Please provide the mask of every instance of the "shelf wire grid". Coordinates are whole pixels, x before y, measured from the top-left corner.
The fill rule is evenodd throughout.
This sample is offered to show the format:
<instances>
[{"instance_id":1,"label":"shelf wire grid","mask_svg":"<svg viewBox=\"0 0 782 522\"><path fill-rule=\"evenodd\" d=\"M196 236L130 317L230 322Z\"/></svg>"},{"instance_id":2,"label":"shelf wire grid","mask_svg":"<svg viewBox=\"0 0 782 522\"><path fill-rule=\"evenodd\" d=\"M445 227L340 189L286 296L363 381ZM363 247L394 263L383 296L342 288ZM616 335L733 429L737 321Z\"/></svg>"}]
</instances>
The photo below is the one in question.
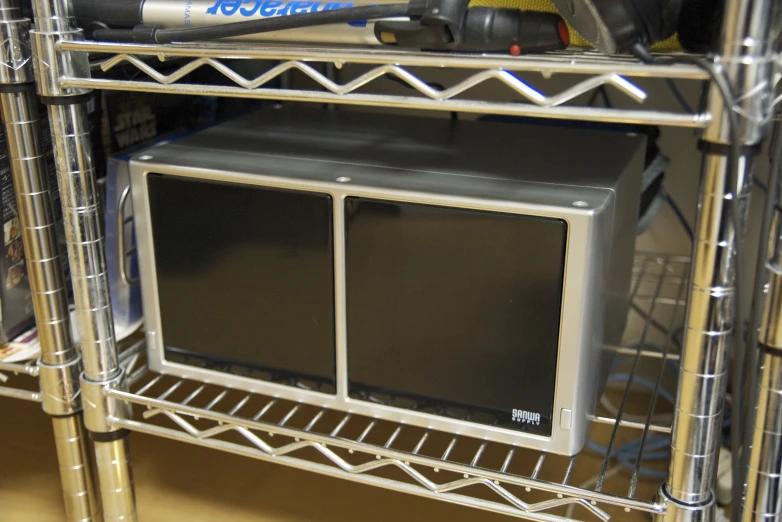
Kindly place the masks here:
<instances>
[{"instance_id":1,"label":"shelf wire grid","mask_svg":"<svg viewBox=\"0 0 782 522\"><path fill-rule=\"evenodd\" d=\"M664 472L667 461L643 462L644 447L651 436L667 436L671 430L672 408L658 400L662 390L675 386L678 351L677 329L683 322L685 292L689 263L684 257L639 254L634 261L631 310L622 346L604 347L618 353L614 369L628 376L619 388L609 383L589 434L589 440L608 447L605 455L588 447L577 456L568 457L326 409L315 404L296 403L277 398L151 372L139 365L144 353L138 351L124 360L135 358L136 367L128 371L131 391L105 389L108 396L136 406L133 418L110 418L114 426L333 476L527 519L551 522L568 520L601 521L621 519L629 512L659 513L666 508L654 500L659 481L643 478L649 467ZM636 457L621 463L606 455L629 440L640 445Z\"/></svg>"},{"instance_id":2,"label":"shelf wire grid","mask_svg":"<svg viewBox=\"0 0 782 522\"><path fill-rule=\"evenodd\" d=\"M14 398L36 402L41 402L41 398L37 379L39 372L38 366L33 361L14 363L0 362L0 396Z\"/></svg>"},{"instance_id":3,"label":"shelf wire grid","mask_svg":"<svg viewBox=\"0 0 782 522\"><path fill-rule=\"evenodd\" d=\"M0 362L0 396L37 402L41 402L40 387L38 382L39 370L36 360L19 362ZM119 361L126 373L131 379L137 379L147 372L144 364L146 360L144 341L131 338L130 342L124 343L120 346Z\"/></svg>"},{"instance_id":4,"label":"shelf wire grid","mask_svg":"<svg viewBox=\"0 0 782 522\"><path fill-rule=\"evenodd\" d=\"M59 80L63 87L71 87L220 96L388 107L612 122L641 123L705 128L711 118L707 113L655 109L639 79L702 81L708 79L703 71L688 65L653 66L622 59L601 59L593 53L581 52L518 57L491 55L444 53L427 53L351 48L321 49L291 46L249 46L218 44L141 45L82 41L62 41L57 45L60 52L100 53L101 61L95 72L111 73L126 64L148 79L139 80L108 74L98 77L64 77ZM589 94L607 87L619 98L620 106L600 107L584 106ZM246 78L231 65L231 60L266 60L270 63L264 71ZM534 85L555 75L568 77L568 82L547 87L552 93L548 95ZM439 76L445 70L458 73L449 75L449 87L427 81L427 73L436 69ZM501 84L506 100L493 102L487 84ZM310 82L283 83L280 78L292 71L302 74ZM201 69L211 69L218 77L204 82L204 76L192 76ZM323 64L334 64L342 81L332 79ZM389 89L388 78L405 88L401 94ZM535 82L527 76L538 75Z\"/></svg>"}]
</instances>

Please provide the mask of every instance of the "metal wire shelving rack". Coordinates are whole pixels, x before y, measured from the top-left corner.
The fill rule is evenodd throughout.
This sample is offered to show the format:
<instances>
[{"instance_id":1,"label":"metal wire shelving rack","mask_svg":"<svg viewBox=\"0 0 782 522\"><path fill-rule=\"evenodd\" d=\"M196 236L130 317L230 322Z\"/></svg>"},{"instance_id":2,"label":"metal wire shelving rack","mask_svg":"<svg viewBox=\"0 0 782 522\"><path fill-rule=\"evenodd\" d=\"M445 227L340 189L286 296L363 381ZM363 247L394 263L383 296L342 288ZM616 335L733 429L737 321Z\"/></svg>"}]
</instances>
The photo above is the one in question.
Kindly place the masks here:
<instances>
[{"instance_id":1,"label":"metal wire shelving rack","mask_svg":"<svg viewBox=\"0 0 782 522\"><path fill-rule=\"evenodd\" d=\"M469 54L423 53L366 49L289 47L281 46L244 46L224 44L197 45L183 44L164 46L108 43L87 41L66 41L59 44L59 51L91 53L101 57L99 68L106 73L122 64L130 64L138 70L140 79L126 79L64 75L59 81L64 88L103 89L328 103L368 106L599 121L655 124L699 128L709 125L710 116L707 112L686 113L657 110L646 89L639 85L638 80L658 80L703 81L709 78L705 72L692 65L643 66L632 60L607 59L593 52L575 52L514 59ZM584 106L582 96L602 86L609 87L633 104L620 109ZM244 77L225 63L232 60L267 60L277 63L252 78ZM284 88L273 82L289 72L297 72L311 80L312 86ZM225 82L197 83L188 75L201 68L210 68L220 73ZM548 95L534 84L555 77L571 80L558 92ZM438 74L444 71L459 72L448 87L434 86L426 78L435 69ZM379 85L390 75L408 88L403 94L390 94ZM500 83L509 98L493 101L479 88ZM323 64L332 65L348 79L337 81L323 70ZM171 61L177 66L162 74L154 66Z\"/></svg>"},{"instance_id":2,"label":"metal wire shelving rack","mask_svg":"<svg viewBox=\"0 0 782 522\"><path fill-rule=\"evenodd\" d=\"M35 390L37 383L36 379L39 374L38 367L33 363L26 362L24 363L0 363L0 382L4 384L0 388L0 396L14 398L36 402L41 402L40 393Z\"/></svg>"},{"instance_id":3,"label":"metal wire shelving rack","mask_svg":"<svg viewBox=\"0 0 782 522\"><path fill-rule=\"evenodd\" d=\"M23 362L0 362L0 385L0 396L38 402L42 401L37 379L40 373L37 361L25 361ZM142 365L145 360L144 353L144 340L128 343L123 343L119 352L119 362L125 373L130 376L131 382L146 373L146 368Z\"/></svg>"},{"instance_id":4,"label":"metal wire shelving rack","mask_svg":"<svg viewBox=\"0 0 782 522\"><path fill-rule=\"evenodd\" d=\"M60 463L70 471L62 476L68 520L136 520L132 475L127 449L128 431L143 432L382 487L533 520L620 520L629 512L644 512L663 522L708 521L715 503L712 482L723 416L728 347L724 341L732 333L733 263L737 232L733 206L747 198L742 186L752 162L750 154L766 137L772 98L772 0L727 0L723 40L714 63L726 70L737 92L734 106L746 159L734 173L725 152L730 141L727 112L713 84L696 112L666 110L658 87L671 80L707 85L711 77L695 65L645 65L629 59L579 51L518 58L373 49L231 44L141 45L86 41L65 0L33 0L35 27L21 17L14 0L0 0L0 95L23 228L43 354L38 365L1 365L0 370L40 378L40 392L21 393L5 385L0 393L39 401L67 441L82 440L81 416L92 435L102 512L94 501L86 445L58 448ZM572 459L338 412L145 371L143 342L120 353L115 340L99 220L86 103L91 89L220 96L422 110L674 126L699 130L704 140L700 202L692 259L643 255L636 259L632 320L640 333L638 344L616 347L630 373L626 387L606 393L612 414L597 413L590 438L611 452L629 438L640 439L639 456L652 435L671 436L671 460L658 470L668 477L658 492L642 479L641 458L624 463L620 481L613 460L588 450ZM778 408L767 392L782 389L774 362L782 343L776 310L782 309L782 284L774 279L782 262L771 257L762 353L756 437L747 469L746 521L780 514L767 477L779 476L779 460L759 458L764 448L779 448L782 435L772 428ZM63 337L63 285L54 263L56 248L49 231L52 224L37 127L39 118L33 85L47 106L57 167L77 316L82 337L80 356ZM585 107L585 98L600 87L620 94L614 107ZM652 393L639 393L633 379L651 365L639 361L653 361ZM596 464L600 470L591 485L573 483L583 466ZM671 409L657 399L677 378L679 392ZM230 65L237 60L259 64L255 74L243 77ZM218 73L209 82L192 73L206 68ZM114 73L119 66L136 68L132 79ZM641 411L631 411L640 395L646 400ZM398 88L389 90L389 76Z\"/></svg>"},{"instance_id":5,"label":"metal wire shelving rack","mask_svg":"<svg viewBox=\"0 0 782 522\"><path fill-rule=\"evenodd\" d=\"M533 520L560 521L569 509L578 520L609 520L611 516L637 511L658 514L665 506L654 501L657 483L642 482L640 496L638 486L640 463L629 467L623 481L608 485L605 480L612 467L611 460L587 451L580 456L567 457L355 415L175 377L151 373L134 379L129 391L105 389L106 396L134 406L134 418L109 418L109 422L115 427L192 443L262 460L267 460L327 475ZM681 325L688 260L679 257L640 255L636 258L634 299L638 310L631 320L643 335L638 346L670 343L674 326ZM654 362L656 388L644 394L632 390L632 378L625 387L612 393L619 398L626 394L640 400L641 415L600 416L594 417L593 439L616 446L620 440L644 438L653 433L670 434L670 410L667 423L653 423L651 415L661 383L671 370L668 362L678 360L678 349L660 351L629 346L612 348L630 361L646 357ZM592 489L579 488L570 481L575 469L601 462L601 470Z\"/></svg>"}]
</instances>

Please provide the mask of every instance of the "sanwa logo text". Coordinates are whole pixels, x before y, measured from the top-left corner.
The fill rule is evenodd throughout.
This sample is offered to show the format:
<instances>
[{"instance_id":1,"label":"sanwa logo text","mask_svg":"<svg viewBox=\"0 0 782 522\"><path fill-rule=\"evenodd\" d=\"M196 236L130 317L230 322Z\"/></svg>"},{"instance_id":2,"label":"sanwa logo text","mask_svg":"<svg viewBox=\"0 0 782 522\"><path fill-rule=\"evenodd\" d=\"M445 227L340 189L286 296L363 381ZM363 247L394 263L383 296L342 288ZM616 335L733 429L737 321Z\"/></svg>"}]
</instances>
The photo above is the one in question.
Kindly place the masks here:
<instances>
[{"instance_id":1,"label":"sanwa logo text","mask_svg":"<svg viewBox=\"0 0 782 522\"><path fill-rule=\"evenodd\" d=\"M293 15L307 13L340 9L354 7L354 2L326 2L295 0L288 1L280 0L216 0L215 4L206 9L206 14L213 15L233 16L237 14L243 17L269 17ZM349 22L349 25L357 27L365 27L368 23L364 20L360 21Z\"/></svg>"},{"instance_id":2,"label":"sanwa logo text","mask_svg":"<svg viewBox=\"0 0 782 522\"><path fill-rule=\"evenodd\" d=\"M512 421L521 424L531 424L540 425L541 417L540 413L531 412L524 410L512 409Z\"/></svg>"}]
</instances>

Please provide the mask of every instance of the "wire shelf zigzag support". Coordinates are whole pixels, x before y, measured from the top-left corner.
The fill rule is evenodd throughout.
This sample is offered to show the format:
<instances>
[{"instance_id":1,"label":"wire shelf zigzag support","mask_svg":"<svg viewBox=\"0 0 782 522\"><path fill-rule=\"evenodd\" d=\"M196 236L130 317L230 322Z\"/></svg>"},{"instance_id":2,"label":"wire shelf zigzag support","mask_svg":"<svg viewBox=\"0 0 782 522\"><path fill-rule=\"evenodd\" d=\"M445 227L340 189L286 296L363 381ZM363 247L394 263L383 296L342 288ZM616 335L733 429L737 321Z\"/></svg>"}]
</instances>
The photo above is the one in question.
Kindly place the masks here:
<instances>
[{"instance_id":1,"label":"wire shelf zigzag support","mask_svg":"<svg viewBox=\"0 0 782 522\"><path fill-rule=\"evenodd\" d=\"M620 75L612 73L594 76L584 80L556 95L547 96L517 77L514 73L501 69L489 69L477 73L447 89L436 89L406 69L396 65L381 65L344 84L339 84L331 80L304 62L294 60L284 62L253 79L247 79L214 58L200 58L189 62L170 74L160 73L137 57L126 54L119 54L103 63L101 69L107 71L124 62L130 63L152 79L164 85L171 85L203 66L210 66L239 86L249 90L262 87L289 70L298 70L327 90L335 94L342 95L349 94L379 78L389 75L394 76L425 96L436 101L450 100L463 93L490 80L498 80L528 101L542 107L557 107L597 88L608 85L612 86L638 103L645 101L647 96L643 90Z\"/></svg>"},{"instance_id":2,"label":"wire shelf zigzag support","mask_svg":"<svg viewBox=\"0 0 782 522\"><path fill-rule=\"evenodd\" d=\"M530 504L523 501L498 483L487 478L466 475L465 478L439 484L430 480L407 462L392 458L378 458L359 465L352 465L321 442L296 438L294 442L277 447L270 445L245 426L221 423L211 428L200 430L175 411L159 408L154 408L146 411L142 417L149 418L159 415L165 415L191 437L201 440L208 440L227 432L234 431L240 434L259 451L270 457L282 457L306 448L312 448L316 450L343 471L352 474L361 474L391 466L398 468L416 481L418 485L436 493L446 493L455 491L474 485L482 485L492 491L510 505L524 513L538 513L569 505L580 505L604 522L610 521L610 516L603 510L583 498L563 497Z\"/></svg>"}]
</instances>

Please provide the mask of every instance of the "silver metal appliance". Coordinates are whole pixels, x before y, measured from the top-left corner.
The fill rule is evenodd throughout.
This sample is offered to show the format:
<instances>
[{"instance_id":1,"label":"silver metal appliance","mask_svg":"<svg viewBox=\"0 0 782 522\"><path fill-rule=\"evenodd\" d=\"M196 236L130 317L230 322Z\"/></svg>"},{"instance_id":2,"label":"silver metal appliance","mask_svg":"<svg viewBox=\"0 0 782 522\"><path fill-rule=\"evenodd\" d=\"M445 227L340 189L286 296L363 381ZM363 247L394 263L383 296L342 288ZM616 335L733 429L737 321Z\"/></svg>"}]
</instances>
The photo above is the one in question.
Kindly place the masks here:
<instances>
[{"instance_id":1,"label":"silver metal appliance","mask_svg":"<svg viewBox=\"0 0 782 522\"><path fill-rule=\"evenodd\" d=\"M579 452L614 352L604 346L618 342L625 324L645 138L631 133L535 124L454 121L319 110L266 110L139 153L130 165L150 366L155 370L345 411L569 455Z\"/></svg>"}]
</instances>

